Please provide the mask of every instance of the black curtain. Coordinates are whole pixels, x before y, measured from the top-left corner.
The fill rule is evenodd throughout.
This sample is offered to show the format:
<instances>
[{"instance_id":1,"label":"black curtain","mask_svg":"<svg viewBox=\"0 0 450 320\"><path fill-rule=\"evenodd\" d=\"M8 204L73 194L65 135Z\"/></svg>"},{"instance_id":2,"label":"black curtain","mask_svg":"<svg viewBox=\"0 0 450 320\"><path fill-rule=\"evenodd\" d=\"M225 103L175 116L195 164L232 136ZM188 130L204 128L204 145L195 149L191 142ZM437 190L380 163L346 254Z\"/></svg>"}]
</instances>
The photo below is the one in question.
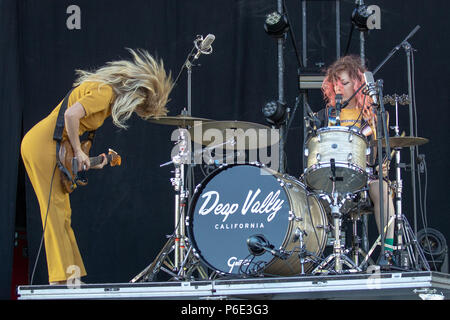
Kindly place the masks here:
<instances>
[{"instance_id":1,"label":"black curtain","mask_svg":"<svg viewBox=\"0 0 450 320\"><path fill-rule=\"evenodd\" d=\"M56 106L70 88L75 76L74 69L94 69L108 61L130 58L125 48L142 48L163 59L166 67L176 77L197 35L214 34L213 53L200 58L192 74L192 116L217 120L238 120L264 124L260 106L278 97L276 42L265 34L263 27L264 15L276 9L276 0L220 1L197 0L191 1L162 0L158 1L134 0L127 1L99 0L56 1L52 0L2 0L1 5L1 32L2 72L1 101L4 119L2 130L2 159L6 159L1 169L0 258L2 262L0 269L1 297L9 297L16 210L16 199L26 203L26 218L30 268L35 264L42 228L37 201L27 177L18 178L26 185L17 192L20 142L23 135ZM170 136L175 127L147 123L133 116L127 130L117 130L108 119L98 133L91 154L104 152L109 146L119 152L124 160L122 166L89 173L89 186L76 190L71 197L73 214L72 222L88 272L87 283L127 282L151 262L173 230L174 190L170 183L172 167L159 167L169 160L173 146ZM449 69L447 61L449 27L446 21L447 1L397 1L375 0L370 3L378 5L382 11L381 30L372 30L366 36L366 52L369 68L375 68L395 46L418 24L422 28L410 41L414 48L418 130L418 135L430 139L430 143L420 147L420 152L426 155L428 177L426 209L428 225L448 235L450 228L446 214L450 209L446 197L448 150L444 144L448 137L449 99L447 90ZM308 67L326 66L336 58L334 1L307 1L308 53ZM385 94L407 94L406 55L400 49L375 77L384 79ZM302 159L303 124L301 107L297 112L289 132L286 150L288 173L295 176L301 175ZM292 44L288 38L285 43L285 95L287 104L293 107L297 93L297 63ZM185 71L173 91L168 107L171 115L178 115L187 105L187 79ZM341 1L341 47L345 49L351 25L350 18L355 1ZM301 51L301 1L286 1L298 47ZM404 210L408 218L413 221L408 173L403 174L405 179ZM35 284L47 282L45 255L41 252L35 280ZM315 112L323 107L319 90L311 93L311 106ZM401 107L400 126L409 134L408 107ZM74 4L79 9L80 28L69 29L75 12L67 9ZM354 31L349 53L359 54L359 33ZM409 162L409 149L402 151L402 160ZM421 229L423 216L419 210L418 222ZM391 124L395 116L390 106ZM196 183L203 178L196 174Z\"/></svg>"},{"instance_id":2,"label":"black curtain","mask_svg":"<svg viewBox=\"0 0 450 320\"><path fill-rule=\"evenodd\" d=\"M18 176L19 152L19 142L21 138L22 114L22 102L19 59L20 53L19 7L18 2L10 0L0 1L0 43L1 49L0 76L1 81L0 92L0 98L2 111L1 142L2 165L0 169L1 174L0 211L0 261L2 261L0 269L0 299L10 299L14 238L14 229L16 206L16 196Z\"/></svg>"}]
</instances>

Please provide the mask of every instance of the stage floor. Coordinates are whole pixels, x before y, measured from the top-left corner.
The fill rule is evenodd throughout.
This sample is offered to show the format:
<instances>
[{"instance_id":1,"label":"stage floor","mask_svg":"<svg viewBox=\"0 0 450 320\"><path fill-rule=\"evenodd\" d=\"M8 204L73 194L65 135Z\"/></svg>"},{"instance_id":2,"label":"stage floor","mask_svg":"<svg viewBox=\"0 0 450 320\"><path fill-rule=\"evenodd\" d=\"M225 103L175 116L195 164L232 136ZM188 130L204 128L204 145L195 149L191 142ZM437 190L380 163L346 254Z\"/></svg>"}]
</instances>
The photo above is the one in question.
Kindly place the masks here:
<instances>
[{"instance_id":1,"label":"stage floor","mask_svg":"<svg viewBox=\"0 0 450 320\"><path fill-rule=\"evenodd\" d=\"M371 274L310 275L299 277L250 278L243 279L187 281L150 282L130 283L84 284L77 287L69 287L65 285L46 286L18 286L18 295L20 300L75 299L165 299L188 300L229 300L248 299L271 300L308 299L353 300L364 300L395 299L410 300L433 299L450 299L450 275L445 273L422 271L411 272L386 272Z\"/></svg>"}]
</instances>

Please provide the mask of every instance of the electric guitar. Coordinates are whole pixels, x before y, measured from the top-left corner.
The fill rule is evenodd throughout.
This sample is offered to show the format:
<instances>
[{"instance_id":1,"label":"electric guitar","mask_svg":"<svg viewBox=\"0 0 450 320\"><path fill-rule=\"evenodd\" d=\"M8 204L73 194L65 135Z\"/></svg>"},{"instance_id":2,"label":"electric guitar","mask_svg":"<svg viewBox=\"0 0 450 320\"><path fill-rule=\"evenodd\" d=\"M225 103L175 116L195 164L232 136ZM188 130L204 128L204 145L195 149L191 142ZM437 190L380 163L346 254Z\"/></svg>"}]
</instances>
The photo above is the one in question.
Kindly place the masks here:
<instances>
[{"instance_id":1,"label":"electric guitar","mask_svg":"<svg viewBox=\"0 0 450 320\"><path fill-rule=\"evenodd\" d=\"M83 171L80 167L79 169L77 160L74 156L73 148L68 140L62 140L58 157L60 164L63 168L60 167L61 173L61 181L63 189L67 193L73 192L77 186L85 186L88 182L86 178L78 175L79 172ZM109 148L108 154L102 154L96 157L90 157L90 166L93 167L102 163L105 157L108 163L112 166L121 166L121 157L113 150ZM89 155L89 151L92 145L92 141L88 140L81 142L81 148L85 154Z\"/></svg>"}]
</instances>

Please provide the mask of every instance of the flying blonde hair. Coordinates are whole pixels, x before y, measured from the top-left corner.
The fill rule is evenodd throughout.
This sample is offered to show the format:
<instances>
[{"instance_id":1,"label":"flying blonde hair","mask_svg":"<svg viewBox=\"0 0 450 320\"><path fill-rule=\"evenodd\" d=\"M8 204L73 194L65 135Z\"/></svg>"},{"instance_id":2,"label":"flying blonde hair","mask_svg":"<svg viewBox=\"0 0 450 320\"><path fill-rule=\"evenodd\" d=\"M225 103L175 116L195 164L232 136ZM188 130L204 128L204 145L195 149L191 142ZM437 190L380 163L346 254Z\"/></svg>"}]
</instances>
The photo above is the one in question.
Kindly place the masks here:
<instances>
[{"instance_id":1,"label":"flying blonde hair","mask_svg":"<svg viewBox=\"0 0 450 320\"><path fill-rule=\"evenodd\" d=\"M111 109L111 114L113 122L116 126L126 129L125 123L131 116L134 111L142 118L146 120L152 117L156 118L167 115L168 111L166 105L168 101L168 97L173 87L171 73L167 74L162 59L158 63L147 51L140 49L135 50L127 48L133 57L133 61L122 60L109 62L103 67L91 72L80 70L75 70L78 76L73 85L77 86L86 81L94 81L109 85L112 87L116 96Z\"/></svg>"}]
</instances>

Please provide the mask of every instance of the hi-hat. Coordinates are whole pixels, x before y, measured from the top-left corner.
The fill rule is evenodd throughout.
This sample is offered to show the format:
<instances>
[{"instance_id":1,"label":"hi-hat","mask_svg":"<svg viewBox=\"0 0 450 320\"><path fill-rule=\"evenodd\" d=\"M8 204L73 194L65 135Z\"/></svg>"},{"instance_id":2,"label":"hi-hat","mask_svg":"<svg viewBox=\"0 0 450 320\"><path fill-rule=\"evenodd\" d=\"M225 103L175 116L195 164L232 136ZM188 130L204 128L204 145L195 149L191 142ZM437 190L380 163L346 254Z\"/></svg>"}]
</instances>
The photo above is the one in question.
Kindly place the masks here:
<instances>
[{"instance_id":1,"label":"hi-hat","mask_svg":"<svg viewBox=\"0 0 450 320\"><path fill-rule=\"evenodd\" d=\"M200 123L201 122L206 122L211 121L213 120L209 119L195 117L179 114L181 115L173 116L164 116L157 118L152 118L148 119L148 121L154 123L159 124L176 126L181 127L193 126Z\"/></svg>"},{"instance_id":2,"label":"hi-hat","mask_svg":"<svg viewBox=\"0 0 450 320\"><path fill-rule=\"evenodd\" d=\"M270 127L256 123L231 120L233 121L217 121L203 122L189 129L191 140L198 144L205 145L218 145L222 144L227 149L257 149L267 147L276 144L279 140L278 131L272 132Z\"/></svg>"},{"instance_id":3,"label":"hi-hat","mask_svg":"<svg viewBox=\"0 0 450 320\"><path fill-rule=\"evenodd\" d=\"M403 137L399 136L395 136L393 137L389 137L389 144L391 148L398 148L415 146L422 145L429 142L429 140L425 138L419 137L413 137L409 136ZM371 142L371 146L377 146L377 142L376 140ZM386 141L383 137L382 144L384 148L386 145Z\"/></svg>"}]
</instances>

